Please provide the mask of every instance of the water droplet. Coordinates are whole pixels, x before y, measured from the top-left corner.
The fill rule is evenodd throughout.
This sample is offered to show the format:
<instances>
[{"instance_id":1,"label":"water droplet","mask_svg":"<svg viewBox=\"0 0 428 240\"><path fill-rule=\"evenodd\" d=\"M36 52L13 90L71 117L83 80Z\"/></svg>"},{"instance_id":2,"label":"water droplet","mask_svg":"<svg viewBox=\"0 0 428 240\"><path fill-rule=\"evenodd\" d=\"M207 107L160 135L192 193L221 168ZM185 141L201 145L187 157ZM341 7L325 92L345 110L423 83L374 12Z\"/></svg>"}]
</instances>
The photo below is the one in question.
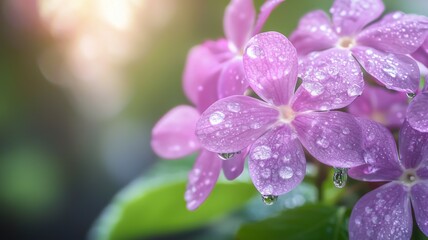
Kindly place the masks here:
<instances>
[{"instance_id":1,"label":"water droplet","mask_svg":"<svg viewBox=\"0 0 428 240\"><path fill-rule=\"evenodd\" d=\"M263 145L262 146L258 146L254 148L252 154L252 158L258 160L263 160L267 159L271 157L271 148L267 146Z\"/></svg>"},{"instance_id":2,"label":"water droplet","mask_svg":"<svg viewBox=\"0 0 428 240\"><path fill-rule=\"evenodd\" d=\"M334 168L333 182L336 188L341 188L345 187L347 180L348 177L347 174L348 169L344 168Z\"/></svg>"},{"instance_id":3,"label":"water droplet","mask_svg":"<svg viewBox=\"0 0 428 240\"><path fill-rule=\"evenodd\" d=\"M289 167L282 167L279 171L279 176L283 179L288 179L292 178L293 174L293 169Z\"/></svg>"},{"instance_id":4,"label":"water droplet","mask_svg":"<svg viewBox=\"0 0 428 240\"><path fill-rule=\"evenodd\" d=\"M330 144L328 140L324 137L318 139L317 138L316 143L323 148L327 148Z\"/></svg>"},{"instance_id":5,"label":"water droplet","mask_svg":"<svg viewBox=\"0 0 428 240\"><path fill-rule=\"evenodd\" d=\"M250 45L247 49L247 51L246 52L249 57L253 59L260 57L263 57L264 54L263 49L256 45Z\"/></svg>"},{"instance_id":6,"label":"water droplet","mask_svg":"<svg viewBox=\"0 0 428 240\"><path fill-rule=\"evenodd\" d=\"M415 93L406 93L406 94L409 99L413 99L416 95Z\"/></svg>"},{"instance_id":7,"label":"water droplet","mask_svg":"<svg viewBox=\"0 0 428 240\"><path fill-rule=\"evenodd\" d=\"M342 133L346 135L350 133L350 129L346 127L342 129Z\"/></svg>"},{"instance_id":8,"label":"water droplet","mask_svg":"<svg viewBox=\"0 0 428 240\"><path fill-rule=\"evenodd\" d=\"M218 157L223 160L227 160L233 157L236 153L218 153Z\"/></svg>"},{"instance_id":9,"label":"water droplet","mask_svg":"<svg viewBox=\"0 0 428 240\"><path fill-rule=\"evenodd\" d=\"M389 64L389 65L384 67L382 70L382 71L391 77L394 78L397 76L397 70L395 66Z\"/></svg>"},{"instance_id":10,"label":"water droplet","mask_svg":"<svg viewBox=\"0 0 428 240\"><path fill-rule=\"evenodd\" d=\"M277 200L278 196L270 195L262 195L261 198L262 196L262 200L264 204L269 206L274 204Z\"/></svg>"},{"instance_id":11,"label":"water droplet","mask_svg":"<svg viewBox=\"0 0 428 240\"><path fill-rule=\"evenodd\" d=\"M351 97L360 95L362 93L362 89L359 85L355 84L354 84L350 86L347 91L348 96L350 96Z\"/></svg>"},{"instance_id":12,"label":"water droplet","mask_svg":"<svg viewBox=\"0 0 428 240\"><path fill-rule=\"evenodd\" d=\"M261 124L257 122L253 123L250 125L251 128L255 130L260 128L261 126Z\"/></svg>"},{"instance_id":13,"label":"water droplet","mask_svg":"<svg viewBox=\"0 0 428 240\"><path fill-rule=\"evenodd\" d=\"M271 176L271 170L268 168L266 168L262 170L261 173L262 177L267 179L268 178Z\"/></svg>"},{"instance_id":14,"label":"water droplet","mask_svg":"<svg viewBox=\"0 0 428 240\"><path fill-rule=\"evenodd\" d=\"M229 111L234 112L236 113L240 111L240 107L239 103L230 103L226 105L228 106L227 107Z\"/></svg>"},{"instance_id":15,"label":"water droplet","mask_svg":"<svg viewBox=\"0 0 428 240\"><path fill-rule=\"evenodd\" d=\"M212 113L209 118L209 120L212 126L213 125L217 125L223 122L225 117L225 114L219 111L215 111L217 112Z\"/></svg>"},{"instance_id":16,"label":"water droplet","mask_svg":"<svg viewBox=\"0 0 428 240\"><path fill-rule=\"evenodd\" d=\"M305 82L301 85L313 96L317 96L323 93L324 92L324 88L323 85L317 82L311 83L313 82Z\"/></svg>"}]
</instances>

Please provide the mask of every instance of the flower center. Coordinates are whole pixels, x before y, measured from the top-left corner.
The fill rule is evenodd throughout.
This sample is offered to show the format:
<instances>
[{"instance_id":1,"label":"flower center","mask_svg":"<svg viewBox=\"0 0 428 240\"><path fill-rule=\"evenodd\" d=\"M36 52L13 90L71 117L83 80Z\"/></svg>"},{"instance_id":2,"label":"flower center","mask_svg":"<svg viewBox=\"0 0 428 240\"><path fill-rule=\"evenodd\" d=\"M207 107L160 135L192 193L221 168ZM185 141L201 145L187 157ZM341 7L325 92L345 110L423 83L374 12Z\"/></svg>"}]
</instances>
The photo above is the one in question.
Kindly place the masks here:
<instances>
[{"instance_id":1,"label":"flower center","mask_svg":"<svg viewBox=\"0 0 428 240\"><path fill-rule=\"evenodd\" d=\"M355 46L356 44L355 39L351 37L343 37L338 40L337 45L339 48L348 49L349 49Z\"/></svg>"},{"instance_id":2,"label":"flower center","mask_svg":"<svg viewBox=\"0 0 428 240\"><path fill-rule=\"evenodd\" d=\"M402 181L406 184L409 185L413 185L418 179L418 178L414 170L410 169L412 170L406 170L403 174L400 179Z\"/></svg>"},{"instance_id":3,"label":"flower center","mask_svg":"<svg viewBox=\"0 0 428 240\"><path fill-rule=\"evenodd\" d=\"M293 121L296 115L294 111L290 106L286 105L279 107L280 117L279 115L280 121L281 121L285 123L289 123Z\"/></svg>"}]
</instances>

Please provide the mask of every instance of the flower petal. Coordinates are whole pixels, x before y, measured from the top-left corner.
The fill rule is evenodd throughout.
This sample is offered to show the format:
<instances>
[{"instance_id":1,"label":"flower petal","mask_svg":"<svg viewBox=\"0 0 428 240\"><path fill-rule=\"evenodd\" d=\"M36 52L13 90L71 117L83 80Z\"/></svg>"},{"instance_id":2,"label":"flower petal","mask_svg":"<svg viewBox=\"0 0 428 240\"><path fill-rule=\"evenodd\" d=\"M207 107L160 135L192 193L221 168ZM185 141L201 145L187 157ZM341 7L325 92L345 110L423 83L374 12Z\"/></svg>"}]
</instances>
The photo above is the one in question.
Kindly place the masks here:
<instances>
[{"instance_id":1,"label":"flower petal","mask_svg":"<svg viewBox=\"0 0 428 240\"><path fill-rule=\"evenodd\" d=\"M222 164L222 160L218 158L217 154L204 150L203 149L197 158L192 170L189 174L187 188L186 186L185 198L187 205L186 205L189 210L194 210L198 208L206 199L209 195L214 187L218 179L220 172Z\"/></svg>"},{"instance_id":2,"label":"flower petal","mask_svg":"<svg viewBox=\"0 0 428 240\"><path fill-rule=\"evenodd\" d=\"M428 67L428 37L423 44L418 50L410 55L418 61L425 65L425 67Z\"/></svg>"},{"instance_id":3,"label":"flower petal","mask_svg":"<svg viewBox=\"0 0 428 240\"><path fill-rule=\"evenodd\" d=\"M359 46L352 49L353 54L367 72L389 89L403 92L414 93L418 90L420 78L420 72L417 63L410 57L403 55L382 52L368 47Z\"/></svg>"},{"instance_id":4,"label":"flower petal","mask_svg":"<svg viewBox=\"0 0 428 240\"><path fill-rule=\"evenodd\" d=\"M223 172L225 176L228 180L233 180L239 176L243 171L245 163L246 156L248 155L248 148L244 150L242 150L239 154L235 154L232 158L225 160L222 164Z\"/></svg>"},{"instance_id":5,"label":"flower petal","mask_svg":"<svg viewBox=\"0 0 428 240\"><path fill-rule=\"evenodd\" d=\"M253 90L262 98L266 101L278 105L287 104L294 91L297 80L297 55L296 50L285 36L277 32L261 33L255 36L248 42L244 56L244 69L248 81Z\"/></svg>"},{"instance_id":6,"label":"flower petal","mask_svg":"<svg viewBox=\"0 0 428 240\"><path fill-rule=\"evenodd\" d=\"M325 12L321 10L315 10L304 15L300 20L297 29L290 35L290 40L296 48L298 55L306 55L312 52L324 50L333 47L338 40L338 36L334 30L331 22L329 18Z\"/></svg>"},{"instance_id":7,"label":"flower petal","mask_svg":"<svg viewBox=\"0 0 428 240\"><path fill-rule=\"evenodd\" d=\"M242 49L247 41L251 36L252 33L256 15L255 6L254 8L253 0L232 0L225 10L224 20L223 20L225 35L228 40L234 44L237 50Z\"/></svg>"},{"instance_id":8,"label":"flower petal","mask_svg":"<svg viewBox=\"0 0 428 240\"><path fill-rule=\"evenodd\" d=\"M416 130L411 127L407 121L406 121L400 130L399 137L399 147L400 159L407 170L408 169L413 168L417 168L423 160L428 161L428 158L424 159L424 158L428 153L428 133L423 133Z\"/></svg>"},{"instance_id":9,"label":"flower petal","mask_svg":"<svg viewBox=\"0 0 428 240\"><path fill-rule=\"evenodd\" d=\"M196 133L202 145L209 151L220 153L232 153L240 151L254 142L257 138L263 134L278 120L279 114L278 110L273 108L269 105L259 100L246 96L232 96L220 100L209 107L202 115L197 124Z\"/></svg>"},{"instance_id":10,"label":"flower petal","mask_svg":"<svg viewBox=\"0 0 428 240\"><path fill-rule=\"evenodd\" d=\"M363 196L354 207L349 222L349 236L351 240L368 239L410 239L412 232L412 214L409 196L405 186L392 182L376 189Z\"/></svg>"},{"instance_id":11,"label":"flower petal","mask_svg":"<svg viewBox=\"0 0 428 240\"><path fill-rule=\"evenodd\" d=\"M218 88L217 90L219 83L220 73L219 71L210 75L205 81L205 82L200 85L198 89L198 96L196 104L195 104L199 112L203 112L204 111L211 105L216 101L219 99Z\"/></svg>"},{"instance_id":12,"label":"flower petal","mask_svg":"<svg viewBox=\"0 0 428 240\"><path fill-rule=\"evenodd\" d=\"M204 43L196 46L191 49L188 54L184 71L183 76L183 88L185 93L187 97L192 103L196 105L198 101L198 94L202 86L210 77L221 69L221 63L232 56L227 46L227 42L223 39L222 39L218 41L209 41Z\"/></svg>"},{"instance_id":13,"label":"flower petal","mask_svg":"<svg viewBox=\"0 0 428 240\"><path fill-rule=\"evenodd\" d=\"M428 182L425 181L425 182L414 185L411 190L411 198L415 216L417 224L418 225L420 230L427 236L428 236L428 209L427 205L428 201Z\"/></svg>"},{"instance_id":14,"label":"flower petal","mask_svg":"<svg viewBox=\"0 0 428 240\"><path fill-rule=\"evenodd\" d=\"M396 144L391 132L382 125L373 121L362 118L355 118L363 131L363 140L364 160L367 164L350 169L348 172L352 178L365 181L391 181L399 179L403 172L403 170L398 159L398 154Z\"/></svg>"},{"instance_id":15,"label":"flower petal","mask_svg":"<svg viewBox=\"0 0 428 240\"><path fill-rule=\"evenodd\" d=\"M297 115L292 124L297 132L297 133L302 144L309 152L313 156L318 160L323 163L331 166L344 168L353 167L364 164L363 156L363 152L361 144L362 138L362 130L353 116L343 112L331 111L333 112L313 112Z\"/></svg>"},{"instance_id":16,"label":"flower petal","mask_svg":"<svg viewBox=\"0 0 428 240\"><path fill-rule=\"evenodd\" d=\"M286 126L281 126L273 129L261 137L252 145L249 156L249 170L253 183L259 192L264 195L272 195L276 196L284 194L295 188L303 179L305 174L306 162L304 153L301 145L296 136L293 136L290 128Z\"/></svg>"},{"instance_id":17,"label":"flower petal","mask_svg":"<svg viewBox=\"0 0 428 240\"><path fill-rule=\"evenodd\" d=\"M326 110L342 108L350 104L357 96L361 95L364 88L364 83L363 74L358 63L354 59L349 51L337 49L332 49L309 55L305 60L301 61L299 68L300 76L303 81L293 98L292 102L294 111L320 110Z\"/></svg>"},{"instance_id":18,"label":"flower petal","mask_svg":"<svg viewBox=\"0 0 428 240\"><path fill-rule=\"evenodd\" d=\"M428 107L427 109L428 103L428 92L424 92L419 94L411 101L411 102L407 110L407 119L410 125L415 129L422 132L428 132Z\"/></svg>"},{"instance_id":19,"label":"flower petal","mask_svg":"<svg viewBox=\"0 0 428 240\"><path fill-rule=\"evenodd\" d=\"M409 54L415 52L424 42L428 34L428 18L423 16L399 13L401 12L396 12L387 15L380 21L367 28L360 33L357 38L358 43L375 48L382 51L400 54Z\"/></svg>"},{"instance_id":20,"label":"flower petal","mask_svg":"<svg viewBox=\"0 0 428 240\"><path fill-rule=\"evenodd\" d=\"M399 127L403 124L407 109L408 104L407 101L407 97L404 93L396 92L392 92L382 87L378 87L366 85L364 89L363 94L359 97L348 107L349 113L358 116L364 117L378 122L388 127Z\"/></svg>"},{"instance_id":21,"label":"flower petal","mask_svg":"<svg viewBox=\"0 0 428 240\"><path fill-rule=\"evenodd\" d=\"M242 58L236 58L229 63L223 68L219 81L218 86L218 90L219 98L223 98L234 95L241 95L245 92L248 87L248 83L245 77Z\"/></svg>"},{"instance_id":22,"label":"flower petal","mask_svg":"<svg viewBox=\"0 0 428 240\"><path fill-rule=\"evenodd\" d=\"M270 16L271 12L283 2L285 0L266 0L264 4L261 7L260 12L257 19L254 30L252 35L258 34L260 32L269 16Z\"/></svg>"},{"instance_id":23,"label":"flower petal","mask_svg":"<svg viewBox=\"0 0 428 240\"><path fill-rule=\"evenodd\" d=\"M341 35L352 35L359 31L365 26L380 16L384 10L384 5L382 0L357 0L359 1L351 0L335 0L333 5L330 10L337 33Z\"/></svg>"},{"instance_id":24,"label":"flower petal","mask_svg":"<svg viewBox=\"0 0 428 240\"><path fill-rule=\"evenodd\" d=\"M156 154L164 158L171 159L179 158L187 155L195 151L200 148L199 142L194 132L195 131L196 123L200 115L196 109L189 106L181 105L172 109L168 112L157 122L152 131L152 136L151 145Z\"/></svg>"}]
</instances>

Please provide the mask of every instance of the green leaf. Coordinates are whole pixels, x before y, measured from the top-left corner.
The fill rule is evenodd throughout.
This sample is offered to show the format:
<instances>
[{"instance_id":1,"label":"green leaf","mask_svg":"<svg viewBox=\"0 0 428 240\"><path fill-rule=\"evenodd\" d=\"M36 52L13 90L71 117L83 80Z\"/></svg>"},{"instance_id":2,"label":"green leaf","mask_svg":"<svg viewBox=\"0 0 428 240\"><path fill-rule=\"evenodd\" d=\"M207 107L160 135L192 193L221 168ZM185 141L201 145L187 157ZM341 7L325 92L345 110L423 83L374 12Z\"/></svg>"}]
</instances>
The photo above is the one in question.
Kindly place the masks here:
<instances>
[{"instance_id":1,"label":"green leaf","mask_svg":"<svg viewBox=\"0 0 428 240\"><path fill-rule=\"evenodd\" d=\"M247 181L243 182L238 181L230 182L220 179L216 186L206 202L198 209L192 212L185 208L184 194L187 180L187 174L190 169L189 164L182 164L181 161L169 161L167 162L161 162L156 168L151 171L151 176L146 176L136 180L118 194L103 213L96 223L90 234L90 239L133 239L137 237L144 237L169 234L197 228L209 224L234 210L243 207L247 201L253 197L257 193L252 184Z\"/></svg>"},{"instance_id":2,"label":"green leaf","mask_svg":"<svg viewBox=\"0 0 428 240\"><path fill-rule=\"evenodd\" d=\"M347 239L346 224L345 218L346 212L346 208L342 207L335 207L318 204L319 205L307 205L282 212L279 216L264 220L259 222L247 224L241 227L237 235L237 239L267 239L271 240L280 239L294 240L303 239L330 239L334 240L339 239Z\"/></svg>"}]
</instances>

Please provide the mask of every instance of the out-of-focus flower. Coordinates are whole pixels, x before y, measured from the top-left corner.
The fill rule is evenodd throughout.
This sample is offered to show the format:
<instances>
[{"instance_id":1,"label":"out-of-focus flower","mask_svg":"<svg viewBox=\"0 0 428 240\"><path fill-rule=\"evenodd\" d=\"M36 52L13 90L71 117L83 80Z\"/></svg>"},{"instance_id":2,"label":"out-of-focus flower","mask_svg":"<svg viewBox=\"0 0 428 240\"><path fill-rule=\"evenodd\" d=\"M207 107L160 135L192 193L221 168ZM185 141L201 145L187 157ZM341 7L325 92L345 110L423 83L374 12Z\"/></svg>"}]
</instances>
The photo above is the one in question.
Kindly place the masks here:
<instances>
[{"instance_id":1,"label":"out-of-focus flower","mask_svg":"<svg viewBox=\"0 0 428 240\"><path fill-rule=\"evenodd\" d=\"M355 100L348 108L349 112L355 115L371 119L391 128L400 127L403 123L405 118L408 105L407 101L408 101L406 94L397 92L392 92L387 90L383 88L372 86L366 86L364 90L362 95Z\"/></svg>"},{"instance_id":2,"label":"out-of-focus flower","mask_svg":"<svg viewBox=\"0 0 428 240\"><path fill-rule=\"evenodd\" d=\"M152 134L152 140L151 145L156 154L167 159L177 159L200 151L192 170L189 174L189 180L186 191L185 198L188 210L194 210L200 206L210 194L217 181L222 167L226 177L230 180L234 179L242 173L244 166L244 160L247 154L246 151L239 153L224 161L220 159L217 153L210 152L201 148L199 141L195 135L195 129L196 123L200 116L198 110L193 107L184 105L180 105L172 109L160 119L153 129Z\"/></svg>"},{"instance_id":3,"label":"out-of-focus flower","mask_svg":"<svg viewBox=\"0 0 428 240\"><path fill-rule=\"evenodd\" d=\"M249 159L250 175L254 184L262 195L282 195L295 187L304 179L305 167L305 158L301 143L316 158L322 162L336 167L350 167L362 164L363 157L360 145L361 139L361 130L354 118L349 114L341 112L319 112L327 110L344 107L359 95L364 84L360 74L354 74L359 67L357 63L348 59L353 57L348 53L338 50L331 50L331 55L340 55L333 58L326 58L325 56L313 57L314 65L324 66L330 63L336 67L336 73L333 77L327 76L321 86L323 91L309 91L302 87L294 92L297 81L298 60L296 50L286 37L276 31L258 34L247 43L243 61L245 73L251 87L264 101L246 96L231 96L217 101L204 112L197 124L196 133L203 147L213 152L226 153L240 152L250 146ZM328 70L321 68L305 68L303 73L304 84L321 84L315 80L317 74Z\"/></svg>"},{"instance_id":4,"label":"out-of-focus flower","mask_svg":"<svg viewBox=\"0 0 428 240\"><path fill-rule=\"evenodd\" d=\"M198 109L202 111L219 98L238 94L242 94L246 91L248 84L243 73L242 60L242 55L243 49L247 41L261 30L264 24L271 13L283 0L267 0L262 6L257 21L255 21L256 15L253 0L232 0L225 11L224 20L224 30L226 38L223 38L216 41L208 41L191 49L188 56L183 78L183 85L184 91L192 103L196 105Z\"/></svg>"},{"instance_id":5,"label":"out-of-focus flower","mask_svg":"<svg viewBox=\"0 0 428 240\"><path fill-rule=\"evenodd\" d=\"M398 12L391 13L383 17L380 21L376 22L365 28L364 27L382 14L384 6L381 0L335 0L330 12L332 13L332 23L324 11L318 10L306 14L300 21L298 28L290 38L297 49L299 54L303 56L315 51L322 51L318 54L329 55L325 50L333 48L349 52L356 58L350 61L358 61L366 71L378 81L390 89L410 93L415 93L419 85L420 76L417 64L413 59L406 55L414 52L422 45L428 34L428 18L416 15L409 15Z\"/></svg>"},{"instance_id":6,"label":"out-of-focus flower","mask_svg":"<svg viewBox=\"0 0 428 240\"><path fill-rule=\"evenodd\" d=\"M421 62L424 66L428 67L428 38L427 38L420 48L418 48L413 54L412 52L412 57L414 57L417 61Z\"/></svg>"},{"instance_id":7,"label":"out-of-focus flower","mask_svg":"<svg viewBox=\"0 0 428 240\"><path fill-rule=\"evenodd\" d=\"M377 182L389 181L390 182L362 197L355 206L351 215L349 226L350 239L410 239L412 232L412 204L417 224L424 234L428 235L428 154L428 134L414 130L406 121L399 132L399 151L398 151L392 134L384 127L376 122L361 118L356 118L364 132L363 133L366 164L349 170L349 175L358 180Z\"/></svg>"}]
</instances>

